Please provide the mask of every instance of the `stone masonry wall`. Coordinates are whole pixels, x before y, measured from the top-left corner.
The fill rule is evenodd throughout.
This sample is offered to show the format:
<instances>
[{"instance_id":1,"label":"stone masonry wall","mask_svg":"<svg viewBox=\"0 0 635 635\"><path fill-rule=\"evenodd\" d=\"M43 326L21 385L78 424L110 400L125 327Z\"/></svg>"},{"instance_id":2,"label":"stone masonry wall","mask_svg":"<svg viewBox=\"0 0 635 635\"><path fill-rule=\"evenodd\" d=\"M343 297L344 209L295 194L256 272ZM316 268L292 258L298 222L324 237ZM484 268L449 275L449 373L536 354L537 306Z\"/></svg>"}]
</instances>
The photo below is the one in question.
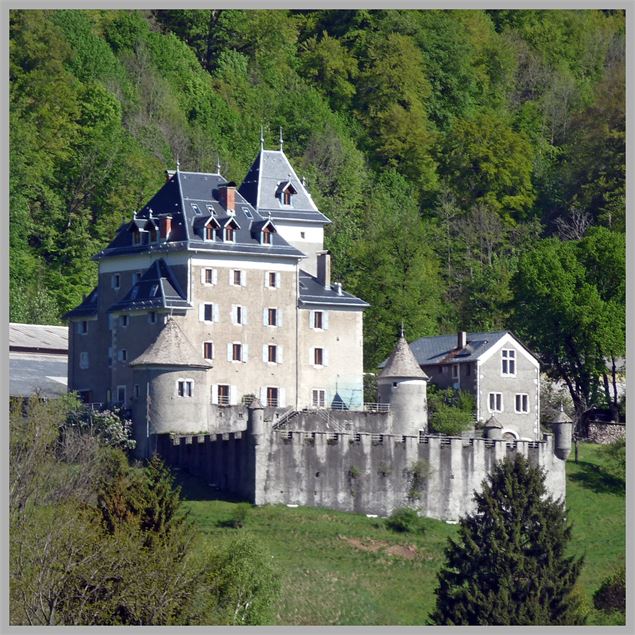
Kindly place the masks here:
<instances>
[{"instance_id":1,"label":"stone masonry wall","mask_svg":"<svg viewBox=\"0 0 635 635\"><path fill-rule=\"evenodd\" d=\"M616 441L625 437L625 424L597 422L589 422L587 426L587 440L593 443L608 444Z\"/></svg>"}]
</instances>

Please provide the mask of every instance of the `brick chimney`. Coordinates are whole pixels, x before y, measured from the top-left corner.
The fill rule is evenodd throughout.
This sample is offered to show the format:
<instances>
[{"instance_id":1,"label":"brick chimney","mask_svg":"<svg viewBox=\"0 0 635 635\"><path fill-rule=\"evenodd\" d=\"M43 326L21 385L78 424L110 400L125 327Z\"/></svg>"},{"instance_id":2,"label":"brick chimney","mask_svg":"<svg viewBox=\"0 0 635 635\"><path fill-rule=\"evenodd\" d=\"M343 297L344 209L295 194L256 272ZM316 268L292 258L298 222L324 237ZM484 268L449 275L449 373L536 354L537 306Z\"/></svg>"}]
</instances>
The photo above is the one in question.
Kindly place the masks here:
<instances>
[{"instance_id":1,"label":"brick chimney","mask_svg":"<svg viewBox=\"0 0 635 635\"><path fill-rule=\"evenodd\" d=\"M219 201L224 208L229 212L235 212L235 205L236 183L232 181L227 183L219 186Z\"/></svg>"},{"instance_id":2,"label":"brick chimney","mask_svg":"<svg viewBox=\"0 0 635 635\"><path fill-rule=\"evenodd\" d=\"M160 237L164 240L168 238L171 231L172 215L167 214L159 216Z\"/></svg>"},{"instance_id":3,"label":"brick chimney","mask_svg":"<svg viewBox=\"0 0 635 635\"><path fill-rule=\"evenodd\" d=\"M329 251L317 252L317 274L318 282L326 289L330 289L331 281L331 257Z\"/></svg>"},{"instance_id":4,"label":"brick chimney","mask_svg":"<svg viewBox=\"0 0 635 635\"><path fill-rule=\"evenodd\" d=\"M459 331L457 335L457 349L461 350L466 347L467 341L467 333L464 331Z\"/></svg>"}]
</instances>

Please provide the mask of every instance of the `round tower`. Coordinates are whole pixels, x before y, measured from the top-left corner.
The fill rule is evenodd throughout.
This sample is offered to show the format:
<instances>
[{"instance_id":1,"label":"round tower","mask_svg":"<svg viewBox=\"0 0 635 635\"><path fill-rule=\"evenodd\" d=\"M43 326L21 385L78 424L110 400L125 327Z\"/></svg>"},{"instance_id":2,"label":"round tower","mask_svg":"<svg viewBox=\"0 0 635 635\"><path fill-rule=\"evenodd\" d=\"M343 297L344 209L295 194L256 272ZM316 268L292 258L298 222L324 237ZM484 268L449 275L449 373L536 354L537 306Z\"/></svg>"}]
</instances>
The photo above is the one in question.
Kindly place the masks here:
<instances>
[{"instance_id":1,"label":"round tower","mask_svg":"<svg viewBox=\"0 0 635 635\"><path fill-rule=\"evenodd\" d=\"M554 434L554 454L560 459L565 461L571 452L572 442L572 421L564 412L562 404L559 412L550 424Z\"/></svg>"},{"instance_id":2,"label":"round tower","mask_svg":"<svg viewBox=\"0 0 635 635\"><path fill-rule=\"evenodd\" d=\"M152 435L169 433L190 434L205 432L208 428L207 412L208 392L207 371L212 367L196 350L174 319L170 317L154 342L139 356L129 363L133 370L133 379L142 389L133 409L134 436L137 442L136 455L144 457L152 453L149 440Z\"/></svg>"},{"instance_id":3,"label":"round tower","mask_svg":"<svg viewBox=\"0 0 635 635\"><path fill-rule=\"evenodd\" d=\"M378 378L379 402L390 404L390 408L392 423L392 430L393 434L416 435L421 431L427 432L427 385L428 377L418 364L405 338L402 328L397 344Z\"/></svg>"}]
</instances>

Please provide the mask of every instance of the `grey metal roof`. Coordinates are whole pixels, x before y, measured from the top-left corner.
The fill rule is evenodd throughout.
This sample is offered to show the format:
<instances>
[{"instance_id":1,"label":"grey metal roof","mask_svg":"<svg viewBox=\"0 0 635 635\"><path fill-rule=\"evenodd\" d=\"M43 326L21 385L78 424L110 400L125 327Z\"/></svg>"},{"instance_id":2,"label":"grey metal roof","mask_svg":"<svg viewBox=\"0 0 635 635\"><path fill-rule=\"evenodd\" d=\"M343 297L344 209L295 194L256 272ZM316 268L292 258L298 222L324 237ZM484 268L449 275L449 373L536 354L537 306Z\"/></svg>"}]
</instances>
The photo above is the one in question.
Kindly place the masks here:
<instances>
[{"instance_id":1,"label":"grey metal roof","mask_svg":"<svg viewBox=\"0 0 635 635\"><path fill-rule=\"evenodd\" d=\"M66 319L96 315L98 311L98 290L96 286L83 300L78 306L64 314L62 318Z\"/></svg>"},{"instance_id":2,"label":"grey metal roof","mask_svg":"<svg viewBox=\"0 0 635 635\"><path fill-rule=\"evenodd\" d=\"M395 348L386 363L382 371L378 378L391 378L402 377L422 379L429 379L417 362L403 334L399 338Z\"/></svg>"},{"instance_id":3,"label":"grey metal roof","mask_svg":"<svg viewBox=\"0 0 635 635\"><path fill-rule=\"evenodd\" d=\"M254 207L262 214L270 213L273 220L292 220L324 224L332 222L318 210L309 193L299 178L282 150L266 150L262 149L259 153L244 179L239 189L240 194ZM291 198L291 205L283 205L281 194L290 184L296 192Z\"/></svg>"},{"instance_id":4,"label":"grey metal roof","mask_svg":"<svg viewBox=\"0 0 635 635\"><path fill-rule=\"evenodd\" d=\"M39 325L18 323L9 323L9 347L10 351L40 352L65 353L68 351L68 326Z\"/></svg>"},{"instance_id":5,"label":"grey metal roof","mask_svg":"<svg viewBox=\"0 0 635 635\"><path fill-rule=\"evenodd\" d=\"M509 331L498 331L496 332L467 333L467 344L462 350L457 350L457 334L425 337L416 340L410 343L410 347L419 365L427 365L454 362L455 363L476 361Z\"/></svg>"},{"instance_id":6,"label":"grey metal roof","mask_svg":"<svg viewBox=\"0 0 635 635\"><path fill-rule=\"evenodd\" d=\"M211 364L202 358L201 353L194 347L178 324L176 319L170 317L157 337L142 354L130 362L128 366L151 365L182 366L204 368L212 368Z\"/></svg>"},{"instance_id":7,"label":"grey metal roof","mask_svg":"<svg viewBox=\"0 0 635 635\"><path fill-rule=\"evenodd\" d=\"M13 352L9 353L9 395L27 397L32 394L37 393L49 397L54 397L66 394L67 390L67 354L52 354Z\"/></svg>"},{"instance_id":8,"label":"grey metal roof","mask_svg":"<svg viewBox=\"0 0 635 635\"><path fill-rule=\"evenodd\" d=\"M220 202L220 187L228 182L221 174L177 171L173 173L159 190L136 215L132 222L122 224L115 237L107 247L93 257L97 260L115 254L174 250L189 250L193 249L217 252L289 257L298 260L306 255L289 244L277 233L272 234L271 244L262 245L258 234L252 231L252 224L269 219L269 213L259 214L249 202L237 190L235 196L235 213L231 216ZM144 238L141 244L133 244L133 229L141 226L151 218L155 220L162 214L171 214L171 232L167 240L162 240L158 243L149 243L149 232L142 232ZM210 215L214 217L221 227L233 217L239 228L235 233L235 243L223 242L222 229L217 229L213 240L205 240L203 228Z\"/></svg>"},{"instance_id":9,"label":"grey metal roof","mask_svg":"<svg viewBox=\"0 0 635 635\"><path fill-rule=\"evenodd\" d=\"M342 290L342 294L338 294L337 286L333 284L327 289L315 277L300 269L299 278L299 303L301 307L309 308L314 305L333 305L360 309L364 309L370 306L368 303Z\"/></svg>"},{"instance_id":10,"label":"grey metal roof","mask_svg":"<svg viewBox=\"0 0 635 635\"><path fill-rule=\"evenodd\" d=\"M154 262L121 300L110 307L107 311L125 311L143 309L165 309L169 308L184 309L192 308L192 305L188 303L185 294L180 287L176 278L163 258L154 261Z\"/></svg>"}]
</instances>

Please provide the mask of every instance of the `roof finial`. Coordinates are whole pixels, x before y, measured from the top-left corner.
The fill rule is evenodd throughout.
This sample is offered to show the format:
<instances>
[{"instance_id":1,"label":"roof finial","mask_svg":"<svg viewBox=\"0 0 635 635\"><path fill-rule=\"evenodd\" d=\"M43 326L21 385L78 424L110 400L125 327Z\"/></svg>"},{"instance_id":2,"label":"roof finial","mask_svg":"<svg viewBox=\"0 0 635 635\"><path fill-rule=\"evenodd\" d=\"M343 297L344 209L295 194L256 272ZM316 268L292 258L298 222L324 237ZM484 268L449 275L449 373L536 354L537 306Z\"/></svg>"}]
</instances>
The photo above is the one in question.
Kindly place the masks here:
<instances>
[{"instance_id":1,"label":"roof finial","mask_svg":"<svg viewBox=\"0 0 635 635\"><path fill-rule=\"evenodd\" d=\"M220 174L221 168L220 158L218 152L217 154L217 164L216 166L217 170L217 174L221 175Z\"/></svg>"},{"instance_id":2,"label":"roof finial","mask_svg":"<svg viewBox=\"0 0 635 635\"><path fill-rule=\"evenodd\" d=\"M283 138L282 127L281 125L279 129L280 131L280 135L279 139L280 147L280 151L283 151Z\"/></svg>"},{"instance_id":3,"label":"roof finial","mask_svg":"<svg viewBox=\"0 0 635 635\"><path fill-rule=\"evenodd\" d=\"M264 129L263 125L261 125L260 130L260 148L262 152L264 149Z\"/></svg>"},{"instance_id":4,"label":"roof finial","mask_svg":"<svg viewBox=\"0 0 635 635\"><path fill-rule=\"evenodd\" d=\"M400 334L400 338L404 338L404 323L402 319L401 323Z\"/></svg>"}]
</instances>

